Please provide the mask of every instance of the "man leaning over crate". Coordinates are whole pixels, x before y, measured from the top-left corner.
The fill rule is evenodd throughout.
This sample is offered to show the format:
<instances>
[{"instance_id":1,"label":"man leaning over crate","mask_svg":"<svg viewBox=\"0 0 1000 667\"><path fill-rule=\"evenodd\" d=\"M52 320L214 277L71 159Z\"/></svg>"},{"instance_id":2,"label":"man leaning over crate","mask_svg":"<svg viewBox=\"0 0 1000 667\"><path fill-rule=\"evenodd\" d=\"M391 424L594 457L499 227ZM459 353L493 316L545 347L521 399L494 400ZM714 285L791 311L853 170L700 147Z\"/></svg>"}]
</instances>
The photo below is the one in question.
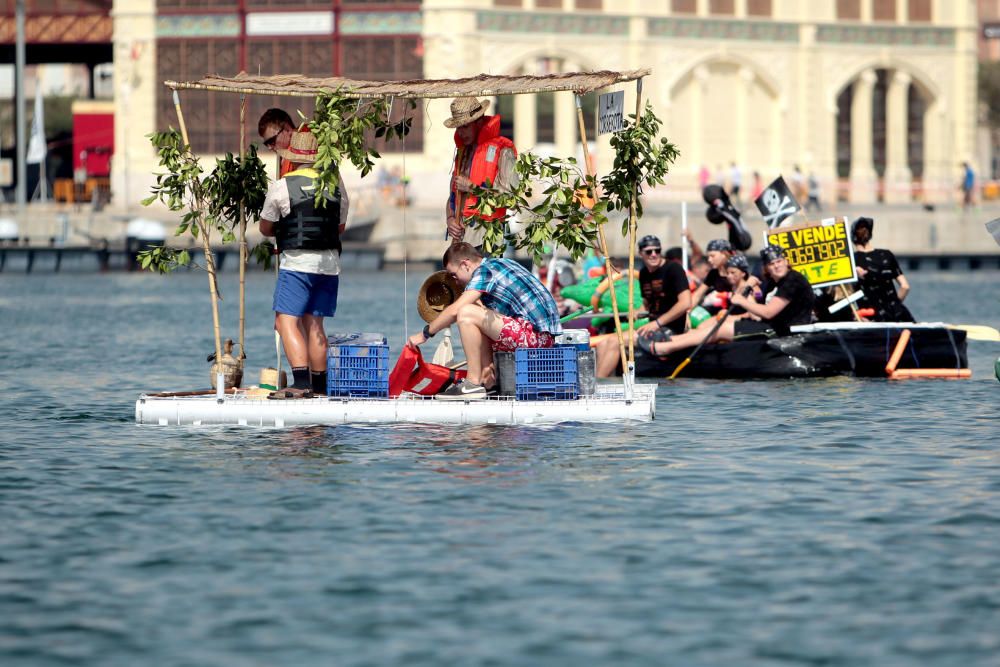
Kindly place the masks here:
<instances>
[{"instance_id":1,"label":"man leaning over crate","mask_svg":"<svg viewBox=\"0 0 1000 667\"><path fill-rule=\"evenodd\" d=\"M322 318L334 316L338 297L341 246L340 235L345 229L349 206L347 193L342 183L333 193L325 193L326 206L316 206L314 200L317 172L310 167L316 159L318 146L314 135L304 129L294 133L287 148L276 146L274 150L294 168L269 187L261 214L260 230L263 235L275 237L279 252L279 274L274 293L275 329L281 336L285 353L294 377L293 386L272 393L268 398L306 398L327 392L327 341Z\"/></svg>"},{"instance_id":2,"label":"man leaning over crate","mask_svg":"<svg viewBox=\"0 0 1000 667\"><path fill-rule=\"evenodd\" d=\"M461 340L468 363L468 377L437 395L439 399L463 400L480 399L487 397L487 387L495 387L497 380L493 359L493 351L510 352L518 348L548 348L554 346L554 337L562 331L555 300L540 280L514 260L502 258L486 258L473 246L464 241L450 245L443 258L444 268L465 288L462 294L419 332L409 337L408 344L415 347L421 345L438 332L457 322Z\"/></svg>"}]
</instances>

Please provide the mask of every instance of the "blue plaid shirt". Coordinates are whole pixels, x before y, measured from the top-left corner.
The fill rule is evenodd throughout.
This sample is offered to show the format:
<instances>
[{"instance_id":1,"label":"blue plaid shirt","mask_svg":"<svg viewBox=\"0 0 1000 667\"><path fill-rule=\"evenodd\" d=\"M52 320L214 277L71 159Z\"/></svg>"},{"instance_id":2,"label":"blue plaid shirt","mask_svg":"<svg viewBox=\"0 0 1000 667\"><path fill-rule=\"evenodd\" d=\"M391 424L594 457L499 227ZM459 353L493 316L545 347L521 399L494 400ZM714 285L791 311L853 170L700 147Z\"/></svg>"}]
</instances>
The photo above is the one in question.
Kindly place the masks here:
<instances>
[{"instance_id":1,"label":"blue plaid shirt","mask_svg":"<svg viewBox=\"0 0 1000 667\"><path fill-rule=\"evenodd\" d=\"M557 306L553 297L540 280L514 260L503 258L484 258L481 264L473 273L465 289L481 291L481 301L484 306L503 315L529 321L537 332L547 332L554 335L562 332Z\"/></svg>"}]
</instances>

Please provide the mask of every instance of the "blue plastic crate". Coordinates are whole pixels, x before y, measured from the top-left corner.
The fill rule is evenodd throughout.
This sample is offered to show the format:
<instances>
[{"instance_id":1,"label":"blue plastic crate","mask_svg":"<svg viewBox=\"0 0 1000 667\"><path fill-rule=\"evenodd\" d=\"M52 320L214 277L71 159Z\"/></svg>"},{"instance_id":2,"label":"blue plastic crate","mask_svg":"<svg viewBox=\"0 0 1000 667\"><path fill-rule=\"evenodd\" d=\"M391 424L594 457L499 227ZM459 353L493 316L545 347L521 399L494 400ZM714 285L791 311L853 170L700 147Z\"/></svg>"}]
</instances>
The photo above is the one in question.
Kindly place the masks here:
<instances>
[{"instance_id":1,"label":"blue plastic crate","mask_svg":"<svg viewBox=\"0 0 1000 667\"><path fill-rule=\"evenodd\" d=\"M520 348L515 351L515 367L516 383L519 388L521 385L566 384L576 385L578 380L577 357L576 347L567 345L548 348Z\"/></svg>"},{"instance_id":2,"label":"blue plastic crate","mask_svg":"<svg viewBox=\"0 0 1000 667\"><path fill-rule=\"evenodd\" d=\"M538 383L536 384L518 384L516 388L516 396L517 400L574 400L578 398L578 387L576 383L571 384L557 383Z\"/></svg>"},{"instance_id":3,"label":"blue plastic crate","mask_svg":"<svg viewBox=\"0 0 1000 667\"><path fill-rule=\"evenodd\" d=\"M388 345L379 344L367 345L346 344L328 346L327 379L327 388L329 396L368 397L388 397L389 373Z\"/></svg>"}]
</instances>

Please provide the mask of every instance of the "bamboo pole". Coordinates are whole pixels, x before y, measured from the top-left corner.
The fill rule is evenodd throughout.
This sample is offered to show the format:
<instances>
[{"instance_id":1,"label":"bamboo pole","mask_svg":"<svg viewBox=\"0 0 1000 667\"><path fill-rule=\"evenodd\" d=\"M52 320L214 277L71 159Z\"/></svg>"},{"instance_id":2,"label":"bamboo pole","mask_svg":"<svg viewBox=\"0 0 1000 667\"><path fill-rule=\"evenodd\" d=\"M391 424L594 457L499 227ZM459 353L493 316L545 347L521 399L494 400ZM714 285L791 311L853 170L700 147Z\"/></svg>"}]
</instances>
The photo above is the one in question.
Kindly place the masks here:
<instances>
[{"instance_id":1,"label":"bamboo pole","mask_svg":"<svg viewBox=\"0 0 1000 667\"><path fill-rule=\"evenodd\" d=\"M634 181L632 191L632 200L630 205L629 240L629 301L628 305L629 311L629 330L634 331L635 318L634 299L634 281L630 279L634 272L637 228L638 220L637 209L638 183ZM641 117L642 105L642 89L643 79L639 77L636 81L635 125L638 125ZM635 336L629 336L629 344L627 366L623 366L630 378L634 378L634 369L635 365L634 350Z\"/></svg>"},{"instance_id":2,"label":"bamboo pole","mask_svg":"<svg viewBox=\"0 0 1000 667\"><path fill-rule=\"evenodd\" d=\"M203 216L205 208L205 203L199 196L192 201L198 209L197 223L201 230L201 237L206 263L206 270L208 274L214 329L214 340L216 359L216 363L221 368L222 353L216 272L214 259L210 243L209 230L205 224ZM193 156L178 93L174 89L173 98L175 109L180 127L182 139L188 154Z\"/></svg>"},{"instance_id":3,"label":"bamboo pole","mask_svg":"<svg viewBox=\"0 0 1000 667\"><path fill-rule=\"evenodd\" d=\"M246 357L245 348L246 294L246 272L248 260L248 249L246 235L247 226L245 202L241 197L239 209L240 270L239 319L239 337L240 353L239 360L241 368ZM242 170L245 166L246 152L246 133L245 129L246 111L246 95L240 95L240 165Z\"/></svg>"},{"instance_id":4,"label":"bamboo pole","mask_svg":"<svg viewBox=\"0 0 1000 667\"><path fill-rule=\"evenodd\" d=\"M597 227L600 250L604 256L606 275L610 291L613 315L619 347L620 357L624 366L626 362L624 337L619 316L619 311L614 283L613 268L604 231L604 224ZM580 95L576 95L577 117L586 170L588 176L596 177L595 170L592 164L587 140L586 131L582 108L582 100ZM631 274L626 278L631 281Z\"/></svg>"}]
</instances>

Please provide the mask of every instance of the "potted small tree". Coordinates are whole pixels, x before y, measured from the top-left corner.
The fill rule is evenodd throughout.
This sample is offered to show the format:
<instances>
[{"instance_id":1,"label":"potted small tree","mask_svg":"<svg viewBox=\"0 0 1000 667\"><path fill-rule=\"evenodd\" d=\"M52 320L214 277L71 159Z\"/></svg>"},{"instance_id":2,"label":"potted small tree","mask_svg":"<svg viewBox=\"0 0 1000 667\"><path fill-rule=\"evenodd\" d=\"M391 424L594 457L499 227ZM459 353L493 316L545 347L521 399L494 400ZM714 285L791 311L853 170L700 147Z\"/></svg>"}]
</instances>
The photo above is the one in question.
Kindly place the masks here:
<instances>
[{"instance_id":1,"label":"potted small tree","mask_svg":"<svg viewBox=\"0 0 1000 667\"><path fill-rule=\"evenodd\" d=\"M150 196L141 202L147 206L156 201L162 202L171 211L185 211L175 232L176 237L189 234L192 239L201 241L205 270L208 277L214 329L214 354L208 358L216 361L210 377L214 387L217 370L225 373L227 386L240 386L244 357L242 327L245 298L245 286L242 280L240 286L241 319L240 354L238 361L231 356L232 341L226 342L227 352L223 354L218 303L221 298L218 287L215 258L211 243L213 231L220 233L222 242L229 243L239 238L242 248L246 243L246 219L258 217L263 205L268 183L265 167L252 144L246 156L234 157L231 153L217 160L214 170L205 178L200 163L184 143L179 132L171 128L166 131L149 135L151 142L158 152L160 163L168 172L158 174ZM179 267L194 264L188 250L157 246L139 253L141 268L167 274ZM245 263L247 254L241 251L241 261Z\"/></svg>"}]
</instances>

